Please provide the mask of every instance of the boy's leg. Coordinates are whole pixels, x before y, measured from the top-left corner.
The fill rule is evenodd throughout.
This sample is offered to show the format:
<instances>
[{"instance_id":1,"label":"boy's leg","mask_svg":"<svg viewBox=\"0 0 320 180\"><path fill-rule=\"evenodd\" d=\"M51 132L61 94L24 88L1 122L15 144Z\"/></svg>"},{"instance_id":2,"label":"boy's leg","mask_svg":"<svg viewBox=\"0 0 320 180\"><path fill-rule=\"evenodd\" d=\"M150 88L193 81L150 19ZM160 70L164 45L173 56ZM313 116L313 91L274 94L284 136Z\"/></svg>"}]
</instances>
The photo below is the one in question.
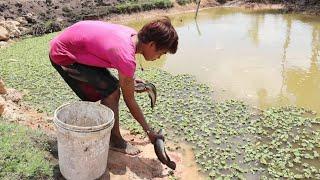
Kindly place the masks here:
<instances>
[{"instance_id":1,"label":"boy's leg","mask_svg":"<svg viewBox=\"0 0 320 180\"><path fill-rule=\"evenodd\" d=\"M114 120L115 118L114 126L111 132L110 143L110 149L114 150L128 154L133 155L135 155L141 152L140 150L129 143L123 139L122 135L121 137L119 122L119 104L120 94L120 90L119 88L111 94L106 98L102 100L101 99L101 104L105 105L111 109L114 113Z\"/></svg>"},{"instance_id":2,"label":"boy's leg","mask_svg":"<svg viewBox=\"0 0 320 180\"><path fill-rule=\"evenodd\" d=\"M110 142L110 148L127 154L134 155L139 154L140 150L124 140L120 134L119 119L119 108L120 90L118 86L118 80L113 76L108 71L103 68L98 68L77 64L73 66L71 70L74 68L79 72L75 73L71 73L70 70L65 70L60 66L53 63L52 64L62 77L65 81L81 100L87 101L91 101L95 102L101 99L101 104L105 105L111 109L114 113L115 122L111 133ZM82 79L86 79L84 83ZM102 99L98 97L105 97ZM77 76L76 78L71 75ZM80 79L78 77L79 75Z\"/></svg>"},{"instance_id":3,"label":"boy's leg","mask_svg":"<svg viewBox=\"0 0 320 180\"><path fill-rule=\"evenodd\" d=\"M120 133L119 120L119 110L120 90L118 84L118 79L113 76L109 71L104 70L100 71L99 68L92 68L92 67L88 69L87 66L77 64L76 69L83 75L85 79L87 79L90 84L96 86L96 90L103 94L106 93L106 97L101 100L101 104L105 105L111 109L114 113L114 120L115 118L114 126L111 132L110 143L110 148L114 150L128 154L133 155L140 153L140 150L124 140Z\"/></svg>"}]
</instances>

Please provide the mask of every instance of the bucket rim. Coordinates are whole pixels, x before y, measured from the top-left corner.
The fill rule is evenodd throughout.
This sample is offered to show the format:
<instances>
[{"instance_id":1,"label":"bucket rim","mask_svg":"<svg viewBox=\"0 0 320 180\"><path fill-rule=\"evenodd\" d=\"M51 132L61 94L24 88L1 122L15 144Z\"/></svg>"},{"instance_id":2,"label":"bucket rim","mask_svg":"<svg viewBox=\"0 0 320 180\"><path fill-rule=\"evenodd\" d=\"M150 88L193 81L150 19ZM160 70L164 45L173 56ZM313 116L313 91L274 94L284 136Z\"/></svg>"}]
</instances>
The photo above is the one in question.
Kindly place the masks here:
<instances>
[{"instance_id":1,"label":"bucket rim","mask_svg":"<svg viewBox=\"0 0 320 180\"><path fill-rule=\"evenodd\" d=\"M53 121L56 126L64 129L67 130L75 132L79 132L84 133L100 131L104 129L106 129L114 125L114 113L109 107L99 104L93 102L85 101L76 101L72 102L69 102L62 105L57 108L54 112L54 116ZM61 109L67 106L76 103L80 103L93 104L100 107L109 109L111 113L112 118L111 119L110 117L111 121L104 123L100 125L92 126L88 127L84 127L72 125L65 123L58 119L58 114Z\"/></svg>"}]
</instances>

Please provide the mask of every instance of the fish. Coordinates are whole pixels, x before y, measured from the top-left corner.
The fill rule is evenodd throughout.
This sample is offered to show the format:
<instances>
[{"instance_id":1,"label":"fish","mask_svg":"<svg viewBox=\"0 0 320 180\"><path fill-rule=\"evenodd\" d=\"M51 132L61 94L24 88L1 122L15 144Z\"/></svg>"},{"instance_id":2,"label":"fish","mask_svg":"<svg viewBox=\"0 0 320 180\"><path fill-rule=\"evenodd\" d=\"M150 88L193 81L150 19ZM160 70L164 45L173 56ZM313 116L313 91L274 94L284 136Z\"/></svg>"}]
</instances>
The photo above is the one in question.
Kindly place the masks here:
<instances>
[{"instance_id":1,"label":"fish","mask_svg":"<svg viewBox=\"0 0 320 180\"><path fill-rule=\"evenodd\" d=\"M151 108L153 109L155 105L157 97L157 94L155 85L154 85L151 83L146 83L146 87L148 94L149 97L151 101Z\"/></svg>"},{"instance_id":2,"label":"fish","mask_svg":"<svg viewBox=\"0 0 320 180\"><path fill-rule=\"evenodd\" d=\"M156 140L154 144L154 149L157 156L160 162L172 169L175 170L176 168L176 164L173 160L172 162L166 152L164 144L164 140L160 138L156 139ZM163 131L161 128L158 133L158 134L162 135Z\"/></svg>"},{"instance_id":3,"label":"fish","mask_svg":"<svg viewBox=\"0 0 320 180\"><path fill-rule=\"evenodd\" d=\"M149 97L151 101L151 108L153 109L156 103L157 95L156 89L155 85L151 83L146 83L140 82L136 84L135 85L135 91L139 93L143 92L147 92Z\"/></svg>"},{"instance_id":4,"label":"fish","mask_svg":"<svg viewBox=\"0 0 320 180\"><path fill-rule=\"evenodd\" d=\"M134 88L135 92L142 93L140 92L145 92L146 91L146 87L145 83L141 82L137 83L136 83Z\"/></svg>"}]
</instances>

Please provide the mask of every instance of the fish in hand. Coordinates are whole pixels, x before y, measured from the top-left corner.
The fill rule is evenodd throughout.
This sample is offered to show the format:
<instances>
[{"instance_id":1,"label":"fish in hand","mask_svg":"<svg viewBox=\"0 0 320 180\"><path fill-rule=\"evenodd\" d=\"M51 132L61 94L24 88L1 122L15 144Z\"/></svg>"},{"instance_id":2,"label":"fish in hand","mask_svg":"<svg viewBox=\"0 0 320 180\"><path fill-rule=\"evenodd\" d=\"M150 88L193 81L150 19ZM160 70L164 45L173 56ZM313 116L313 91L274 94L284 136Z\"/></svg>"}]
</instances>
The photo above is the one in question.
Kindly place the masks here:
<instances>
[{"instance_id":1,"label":"fish in hand","mask_svg":"<svg viewBox=\"0 0 320 180\"><path fill-rule=\"evenodd\" d=\"M141 93L142 92L147 92L149 97L151 101L151 108L153 109L155 105L157 97L156 86L151 83L146 83L140 82L136 84L135 85L135 92Z\"/></svg>"},{"instance_id":2,"label":"fish in hand","mask_svg":"<svg viewBox=\"0 0 320 180\"><path fill-rule=\"evenodd\" d=\"M176 164L173 160L172 162L166 152L164 144L164 140L160 138L159 138L157 139L156 140L154 144L154 149L157 156L160 162L166 165L170 168L174 170L176 169ZM161 128L158 133L162 135L163 134L163 130Z\"/></svg>"}]
</instances>

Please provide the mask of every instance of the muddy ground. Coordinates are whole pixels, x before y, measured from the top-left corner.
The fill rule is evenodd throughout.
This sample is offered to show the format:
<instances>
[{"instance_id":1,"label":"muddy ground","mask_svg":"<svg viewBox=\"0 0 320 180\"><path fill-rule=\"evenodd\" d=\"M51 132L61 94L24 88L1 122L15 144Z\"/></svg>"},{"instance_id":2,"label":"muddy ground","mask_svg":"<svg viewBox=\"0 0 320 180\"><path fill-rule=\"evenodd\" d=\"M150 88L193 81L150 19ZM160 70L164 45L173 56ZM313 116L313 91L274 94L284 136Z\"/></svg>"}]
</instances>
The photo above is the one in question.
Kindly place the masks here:
<instances>
[{"instance_id":1,"label":"muddy ground","mask_svg":"<svg viewBox=\"0 0 320 180\"><path fill-rule=\"evenodd\" d=\"M28 19L28 23L33 23L36 21L45 21L58 19L63 20L72 21L72 15L84 16L92 13L99 8L104 8L112 6L120 0L85 0L87 1L79 0L27 0L29 1L21 0L11 0L9 1L0 1L0 13L1 11L0 17L7 19L15 19L19 17L29 17L33 15L34 19Z\"/></svg>"}]
</instances>

